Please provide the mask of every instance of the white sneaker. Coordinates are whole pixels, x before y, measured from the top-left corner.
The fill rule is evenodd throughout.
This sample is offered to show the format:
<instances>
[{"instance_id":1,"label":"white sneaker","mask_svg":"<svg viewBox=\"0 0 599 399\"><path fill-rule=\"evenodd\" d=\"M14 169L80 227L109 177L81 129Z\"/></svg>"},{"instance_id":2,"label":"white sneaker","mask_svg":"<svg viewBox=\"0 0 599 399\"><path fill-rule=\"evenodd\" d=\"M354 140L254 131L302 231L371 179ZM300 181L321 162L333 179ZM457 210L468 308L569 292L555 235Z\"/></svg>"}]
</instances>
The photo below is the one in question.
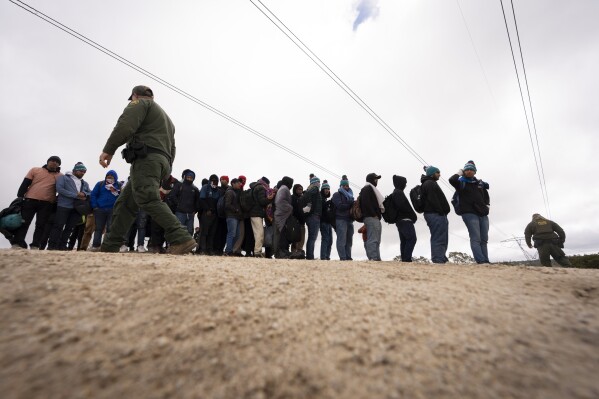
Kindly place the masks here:
<instances>
[{"instance_id":1,"label":"white sneaker","mask_svg":"<svg viewBox=\"0 0 599 399\"><path fill-rule=\"evenodd\" d=\"M147 250L143 245L142 247L141 245L137 247L137 252L140 253L146 253L147 251Z\"/></svg>"},{"instance_id":2,"label":"white sneaker","mask_svg":"<svg viewBox=\"0 0 599 399\"><path fill-rule=\"evenodd\" d=\"M128 247L126 245L122 245L119 249L119 252L122 253L128 252Z\"/></svg>"}]
</instances>

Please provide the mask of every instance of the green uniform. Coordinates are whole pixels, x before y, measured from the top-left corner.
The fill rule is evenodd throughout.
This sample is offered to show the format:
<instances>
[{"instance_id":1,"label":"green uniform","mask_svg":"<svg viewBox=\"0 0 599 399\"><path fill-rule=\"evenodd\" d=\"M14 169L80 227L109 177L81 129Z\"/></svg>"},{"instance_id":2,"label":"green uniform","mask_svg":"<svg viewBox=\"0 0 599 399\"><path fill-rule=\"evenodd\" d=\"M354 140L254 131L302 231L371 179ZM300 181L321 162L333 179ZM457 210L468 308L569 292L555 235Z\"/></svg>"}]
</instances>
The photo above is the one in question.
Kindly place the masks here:
<instances>
[{"instance_id":1,"label":"green uniform","mask_svg":"<svg viewBox=\"0 0 599 399\"><path fill-rule=\"evenodd\" d=\"M532 220L527 226L525 230L525 238L527 245L531 246L531 237L534 242L534 247L538 250L540 262L544 266L552 266L550 257L552 257L562 266L572 266L562 249L566 236L564 231L558 224L539 215L534 215Z\"/></svg>"},{"instance_id":2,"label":"green uniform","mask_svg":"<svg viewBox=\"0 0 599 399\"><path fill-rule=\"evenodd\" d=\"M129 180L122 191L113 208L113 218L110 231L105 238L101 248L103 252L118 252L120 246L124 244L124 239L133 223L140 208L152 218L152 221L164 228L166 240L172 244L179 244L188 241L191 237L165 203L161 201L159 191L161 181L170 175L172 163L175 157L174 125L168 116L160 106L151 99L142 98L130 102L119 118L117 123L104 148L104 152L113 155L121 145L132 142L135 135L135 141L146 143L150 151L146 158L136 160L131 164Z\"/></svg>"}]
</instances>

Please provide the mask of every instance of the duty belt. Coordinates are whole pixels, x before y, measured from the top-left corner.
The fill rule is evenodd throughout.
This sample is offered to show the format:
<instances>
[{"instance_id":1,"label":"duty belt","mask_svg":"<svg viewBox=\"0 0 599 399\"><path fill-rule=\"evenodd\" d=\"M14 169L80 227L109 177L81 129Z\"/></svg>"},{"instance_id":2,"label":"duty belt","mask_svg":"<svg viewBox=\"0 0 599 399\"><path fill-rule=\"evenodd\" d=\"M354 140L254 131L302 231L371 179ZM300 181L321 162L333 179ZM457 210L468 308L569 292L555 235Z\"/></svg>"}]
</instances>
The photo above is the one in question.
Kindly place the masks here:
<instances>
[{"instance_id":1,"label":"duty belt","mask_svg":"<svg viewBox=\"0 0 599 399\"><path fill-rule=\"evenodd\" d=\"M147 149L147 153L151 153L158 154L165 156L170 164L172 165L172 163L171 156L165 152L161 150L151 147L148 146Z\"/></svg>"}]
</instances>

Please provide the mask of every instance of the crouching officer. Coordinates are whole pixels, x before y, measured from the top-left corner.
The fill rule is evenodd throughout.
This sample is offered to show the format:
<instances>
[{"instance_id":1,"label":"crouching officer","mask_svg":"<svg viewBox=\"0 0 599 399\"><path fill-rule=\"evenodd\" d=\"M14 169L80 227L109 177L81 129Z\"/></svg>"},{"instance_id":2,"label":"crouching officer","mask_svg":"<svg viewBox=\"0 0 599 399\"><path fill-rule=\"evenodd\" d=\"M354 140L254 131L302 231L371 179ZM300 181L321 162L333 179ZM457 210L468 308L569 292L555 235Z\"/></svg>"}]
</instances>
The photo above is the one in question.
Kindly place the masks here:
<instances>
[{"instance_id":1,"label":"crouching officer","mask_svg":"<svg viewBox=\"0 0 599 399\"><path fill-rule=\"evenodd\" d=\"M534 214L531 221L527 226L525 230L525 239L529 248L532 248L531 241L531 236L534 242L534 246L538 251L540 261L543 266L552 266L550 256L552 256L561 266L566 267L571 266L569 259L565 255L562 249L566 238L564 230L556 223L543 217L538 214Z\"/></svg>"},{"instance_id":2,"label":"crouching officer","mask_svg":"<svg viewBox=\"0 0 599 399\"><path fill-rule=\"evenodd\" d=\"M131 164L129 181L122 191L114 206L111 229L101 246L101 252L118 252L120 247L124 243L124 239L135 219L138 209L145 211L151 219L163 228L166 240L170 243L169 254L186 254L193 250L197 244L171 211L166 203L161 201L159 191L161 181L170 175L176 151L174 134L175 128L168 115L154 100L152 90L146 86L135 86L132 91L128 105L124 110L106 143L99 159L100 164L105 168L110 164L112 158L118 147L127 144L122 154L126 161Z\"/></svg>"}]
</instances>

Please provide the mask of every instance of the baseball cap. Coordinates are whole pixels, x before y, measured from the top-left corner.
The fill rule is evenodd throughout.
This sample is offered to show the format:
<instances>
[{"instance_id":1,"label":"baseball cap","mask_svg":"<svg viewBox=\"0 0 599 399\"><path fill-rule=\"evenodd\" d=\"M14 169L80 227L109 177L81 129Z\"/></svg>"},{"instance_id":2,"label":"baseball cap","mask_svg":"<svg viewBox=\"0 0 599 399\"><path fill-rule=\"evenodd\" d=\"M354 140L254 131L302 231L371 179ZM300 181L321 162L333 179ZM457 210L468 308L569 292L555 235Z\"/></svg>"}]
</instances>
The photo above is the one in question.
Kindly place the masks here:
<instances>
[{"instance_id":1,"label":"baseball cap","mask_svg":"<svg viewBox=\"0 0 599 399\"><path fill-rule=\"evenodd\" d=\"M132 95L135 94L139 96L144 96L153 97L153 92L149 87L142 85L138 85L140 86L136 86L132 89L132 93L127 100L131 101L132 99Z\"/></svg>"}]
</instances>

